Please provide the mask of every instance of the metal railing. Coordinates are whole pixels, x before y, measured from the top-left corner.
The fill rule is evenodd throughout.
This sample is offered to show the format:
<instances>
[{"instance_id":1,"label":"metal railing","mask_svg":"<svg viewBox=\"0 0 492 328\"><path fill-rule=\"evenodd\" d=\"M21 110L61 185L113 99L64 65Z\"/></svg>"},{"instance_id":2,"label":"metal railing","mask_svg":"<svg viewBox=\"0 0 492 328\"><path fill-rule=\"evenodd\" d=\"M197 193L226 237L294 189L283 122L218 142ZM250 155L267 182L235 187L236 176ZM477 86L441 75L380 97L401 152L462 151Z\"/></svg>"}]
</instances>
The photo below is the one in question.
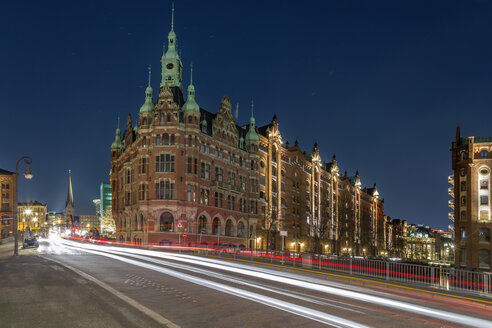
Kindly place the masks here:
<instances>
[{"instance_id":1,"label":"metal railing","mask_svg":"<svg viewBox=\"0 0 492 328\"><path fill-rule=\"evenodd\" d=\"M477 272L458 269L450 267L423 265L391 261L374 260L354 257L342 258L332 255L321 255L306 253L294 253L286 251L275 251L235 249L225 249L195 248L193 252L204 255L212 255L225 258L236 258L253 260L261 262L281 264L286 266L299 267L321 271L335 272L368 277L390 281L394 281L425 286L445 290L465 291L485 295L492 296L492 272Z\"/></svg>"}]
</instances>

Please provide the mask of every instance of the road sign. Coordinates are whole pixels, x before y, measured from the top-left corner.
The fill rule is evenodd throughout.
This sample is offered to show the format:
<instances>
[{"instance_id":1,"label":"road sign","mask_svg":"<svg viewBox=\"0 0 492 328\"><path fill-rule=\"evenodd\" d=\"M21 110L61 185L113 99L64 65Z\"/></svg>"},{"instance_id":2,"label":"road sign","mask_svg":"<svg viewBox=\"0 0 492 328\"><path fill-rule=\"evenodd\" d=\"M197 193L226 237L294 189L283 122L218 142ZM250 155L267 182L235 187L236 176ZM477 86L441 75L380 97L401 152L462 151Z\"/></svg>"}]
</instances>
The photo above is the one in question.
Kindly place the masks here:
<instances>
[{"instance_id":1,"label":"road sign","mask_svg":"<svg viewBox=\"0 0 492 328\"><path fill-rule=\"evenodd\" d=\"M177 226L179 228L177 229L182 229L183 227L182 223L180 221Z\"/></svg>"},{"instance_id":2,"label":"road sign","mask_svg":"<svg viewBox=\"0 0 492 328\"><path fill-rule=\"evenodd\" d=\"M187 234L183 234L183 237L186 238L187 238Z\"/></svg>"},{"instance_id":3,"label":"road sign","mask_svg":"<svg viewBox=\"0 0 492 328\"><path fill-rule=\"evenodd\" d=\"M280 236L287 236L287 231L280 231Z\"/></svg>"}]
</instances>

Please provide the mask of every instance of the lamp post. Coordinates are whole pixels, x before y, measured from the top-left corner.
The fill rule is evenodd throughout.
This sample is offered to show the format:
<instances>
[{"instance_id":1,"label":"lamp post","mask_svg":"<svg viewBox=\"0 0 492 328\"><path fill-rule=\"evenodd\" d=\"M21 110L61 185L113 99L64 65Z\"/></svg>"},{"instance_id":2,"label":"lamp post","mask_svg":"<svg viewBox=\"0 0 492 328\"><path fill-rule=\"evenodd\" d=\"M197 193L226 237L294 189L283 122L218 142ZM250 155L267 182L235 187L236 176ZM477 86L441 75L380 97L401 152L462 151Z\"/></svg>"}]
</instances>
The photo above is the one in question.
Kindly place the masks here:
<instances>
[{"instance_id":1,"label":"lamp post","mask_svg":"<svg viewBox=\"0 0 492 328\"><path fill-rule=\"evenodd\" d=\"M18 201L18 178L17 180L18 174L18 167L20 162L23 161L27 166L27 170L25 174L24 172L24 177L29 180L34 176L31 172L30 170L30 166L32 162L32 158L28 156L23 156L17 161L16 166L16 204L15 203L16 208L14 224L14 256L18 256L18 205L17 207Z\"/></svg>"}]
</instances>

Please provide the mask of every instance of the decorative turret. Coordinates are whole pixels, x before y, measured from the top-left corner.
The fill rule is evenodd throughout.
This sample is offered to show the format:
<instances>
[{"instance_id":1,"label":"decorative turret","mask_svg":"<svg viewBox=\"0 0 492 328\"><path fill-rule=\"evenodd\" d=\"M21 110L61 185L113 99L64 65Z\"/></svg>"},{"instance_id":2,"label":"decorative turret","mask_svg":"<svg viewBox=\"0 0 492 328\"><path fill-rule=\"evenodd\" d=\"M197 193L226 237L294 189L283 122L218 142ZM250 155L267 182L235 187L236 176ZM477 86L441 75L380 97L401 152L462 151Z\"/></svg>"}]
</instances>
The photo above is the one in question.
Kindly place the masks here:
<instances>
[{"instance_id":1,"label":"decorative turret","mask_svg":"<svg viewBox=\"0 0 492 328\"><path fill-rule=\"evenodd\" d=\"M163 51L163 55L161 59L162 69L162 78L160 86L161 88L167 85L170 87L177 87L182 88L181 81L182 83L182 64L177 49L177 40L176 35L174 31L174 2L172 8L172 17L171 30L168 35L168 49L166 53L164 46Z\"/></svg>"},{"instance_id":2,"label":"decorative turret","mask_svg":"<svg viewBox=\"0 0 492 328\"><path fill-rule=\"evenodd\" d=\"M116 130L115 136L115 140L113 142L111 146L111 149L121 149L122 147L121 135L121 131L119 127L120 121L119 115L118 117L118 124Z\"/></svg>"},{"instance_id":3,"label":"decorative turret","mask_svg":"<svg viewBox=\"0 0 492 328\"><path fill-rule=\"evenodd\" d=\"M362 184L361 183L359 173L357 169L355 177L355 186L359 188L360 188Z\"/></svg>"},{"instance_id":4,"label":"decorative turret","mask_svg":"<svg viewBox=\"0 0 492 328\"><path fill-rule=\"evenodd\" d=\"M187 99L181 110L184 111L193 111L199 113L200 111L199 105L196 103L195 96L195 89L193 85L193 66L191 63L190 68L190 84L188 87L188 94Z\"/></svg>"},{"instance_id":5,"label":"decorative turret","mask_svg":"<svg viewBox=\"0 0 492 328\"><path fill-rule=\"evenodd\" d=\"M152 112L153 106L153 90L151 86L151 66L149 65L148 71L149 69L148 85L145 91L145 101L143 105L141 107L139 112L142 113L148 113Z\"/></svg>"},{"instance_id":6,"label":"decorative turret","mask_svg":"<svg viewBox=\"0 0 492 328\"><path fill-rule=\"evenodd\" d=\"M259 140L259 138L255 130L255 121L253 109L254 107L253 100L251 103L251 116L249 124L249 129L246 135L246 142L258 142Z\"/></svg>"}]
</instances>

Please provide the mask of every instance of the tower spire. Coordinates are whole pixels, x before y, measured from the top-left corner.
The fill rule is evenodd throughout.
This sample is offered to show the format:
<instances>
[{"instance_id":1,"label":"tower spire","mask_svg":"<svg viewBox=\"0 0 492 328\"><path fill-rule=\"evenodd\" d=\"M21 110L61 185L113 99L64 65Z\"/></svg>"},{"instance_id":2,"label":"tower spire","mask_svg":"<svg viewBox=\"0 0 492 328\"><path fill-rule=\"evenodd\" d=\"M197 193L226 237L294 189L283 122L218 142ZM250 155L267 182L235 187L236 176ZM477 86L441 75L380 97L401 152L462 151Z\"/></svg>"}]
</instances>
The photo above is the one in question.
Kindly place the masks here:
<instances>
[{"instance_id":1,"label":"tower spire","mask_svg":"<svg viewBox=\"0 0 492 328\"><path fill-rule=\"evenodd\" d=\"M200 108L195 99L195 89L193 83L193 65L191 62L190 67L190 83L188 87L188 93L186 102L183 106L181 110L184 111L194 111L199 113L200 112Z\"/></svg>"},{"instance_id":2,"label":"tower spire","mask_svg":"<svg viewBox=\"0 0 492 328\"><path fill-rule=\"evenodd\" d=\"M249 129L246 135L246 141L259 141L259 138L255 130L255 126L254 109L254 103L252 99L251 104L251 114L249 126Z\"/></svg>"},{"instance_id":3,"label":"tower spire","mask_svg":"<svg viewBox=\"0 0 492 328\"><path fill-rule=\"evenodd\" d=\"M151 65L149 65L148 68L149 75L148 80L148 87L150 87L151 83Z\"/></svg>"},{"instance_id":4,"label":"tower spire","mask_svg":"<svg viewBox=\"0 0 492 328\"><path fill-rule=\"evenodd\" d=\"M171 27L171 31L174 31L174 2L172 2L172 16Z\"/></svg>"}]
</instances>

